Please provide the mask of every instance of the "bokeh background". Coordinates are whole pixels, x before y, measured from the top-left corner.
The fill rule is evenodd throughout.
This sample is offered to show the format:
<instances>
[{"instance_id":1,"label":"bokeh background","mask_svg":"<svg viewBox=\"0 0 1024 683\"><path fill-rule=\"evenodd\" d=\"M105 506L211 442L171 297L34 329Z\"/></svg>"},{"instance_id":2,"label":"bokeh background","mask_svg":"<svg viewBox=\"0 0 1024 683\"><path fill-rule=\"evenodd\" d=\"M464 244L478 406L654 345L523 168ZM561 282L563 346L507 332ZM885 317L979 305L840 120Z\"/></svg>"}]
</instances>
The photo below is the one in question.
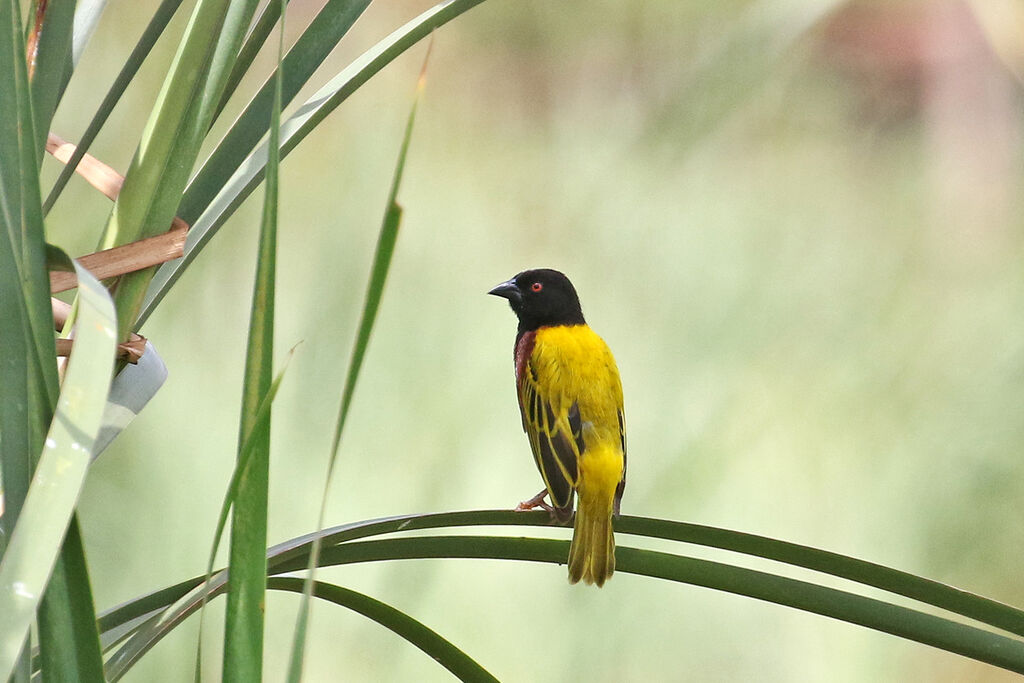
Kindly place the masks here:
<instances>
[{"instance_id":1,"label":"bokeh background","mask_svg":"<svg viewBox=\"0 0 1024 683\"><path fill-rule=\"evenodd\" d=\"M490 0L437 33L401 195L405 216L393 267L340 454L327 524L414 512L510 507L540 487L518 416L512 378L513 314L485 291L525 267L553 266L571 275L589 320L615 351L624 381L630 452L624 512L728 527L821 547L906 570L1021 606L1024 602L1024 201L1023 13L1017 0L864 1L720 0ZM567 586L564 567L477 561L413 561L330 570L331 579L403 608L469 652L502 680L1010 681L994 668L865 629L735 596L620 574L601 590ZM91 471L80 509L99 609L202 572L233 461L260 198L258 192L207 248L144 328L171 370L167 385ZM425 46L419 45L353 96L283 163L277 341L280 356L301 341L274 408L270 543L314 528L338 401L393 166ZM448 672L383 628L338 607L315 606L307 669L309 681L445 681ZM150 4L112 0L55 121L54 132L75 141L148 19ZM117 168L126 168L187 13L181 13L92 150ZM47 222L53 240L75 254L92 252L110 205L76 179ZM431 1L375 2L322 70L317 85ZM133 681L189 681L196 628L191 623L160 644L127 678ZM297 600L268 597L267 681L283 677ZM205 650L211 680L219 675L221 601L210 609ZM316 2L293 0L288 33L294 37L319 7Z\"/></svg>"}]
</instances>

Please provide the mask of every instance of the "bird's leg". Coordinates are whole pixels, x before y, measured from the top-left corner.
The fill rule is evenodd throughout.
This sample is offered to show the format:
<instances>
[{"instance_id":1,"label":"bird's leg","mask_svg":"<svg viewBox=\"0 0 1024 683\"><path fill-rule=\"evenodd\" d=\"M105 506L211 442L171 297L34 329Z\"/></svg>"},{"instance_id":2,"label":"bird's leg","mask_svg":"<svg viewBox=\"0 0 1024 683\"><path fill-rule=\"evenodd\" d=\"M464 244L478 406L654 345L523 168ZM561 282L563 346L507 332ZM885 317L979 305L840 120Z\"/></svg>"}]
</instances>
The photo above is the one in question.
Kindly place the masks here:
<instances>
[{"instance_id":1,"label":"bird's leg","mask_svg":"<svg viewBox=\"0 0 1024 683\"><path fill-rule=\"evenodd\" d=\"M532 498L526 501L521 502L516 506L515 511L520 512L530 511L535 508L542 508L550 514L554 516L554 508L543 500L549 491L545 488Z\"/></svg>"}]
</instances>

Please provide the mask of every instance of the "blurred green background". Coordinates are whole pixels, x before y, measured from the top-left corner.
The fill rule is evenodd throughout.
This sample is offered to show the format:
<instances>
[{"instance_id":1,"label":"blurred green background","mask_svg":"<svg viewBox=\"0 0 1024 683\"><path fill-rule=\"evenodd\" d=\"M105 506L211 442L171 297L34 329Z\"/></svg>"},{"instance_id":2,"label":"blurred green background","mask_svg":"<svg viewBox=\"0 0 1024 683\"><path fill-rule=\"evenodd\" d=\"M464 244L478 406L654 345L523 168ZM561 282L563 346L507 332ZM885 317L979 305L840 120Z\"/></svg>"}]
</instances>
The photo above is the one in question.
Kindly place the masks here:
<instances>
[{"instance_id":1,"label":"blurred green background","mask_svg":"<svg viewBox=\"0 0 1024 683\"><path fill-rule=\"evenodd\" d=\"M327 524L405 513L514 506L541 486L518 417L511 371L515 316L486 290L526 267L557 266L576 282L588 319L614 350L624 379L630 451L624 512L734 528L825 548L916 573L1017 605L1024 605L1024 266L1022 9L1016 0L910 2L491 0L438 32L400 199L406 211L392 270L341 450ZM476 561L418 561L330 569L331 579L403 608L466 650L502 680L623 681L739 680L788 681L1010 680L1010 673L885 635L749 599L619 574L602 590L567 585L564 567ZM256 194L204 252L143 329L169 366L171 378L145 411L93 467L80 507L98 609L203 572L219 506L233 466L244 350L261 193ZM275 405L269 540L271 544L314 528L339 397L393 166L425 46L421 44L359 91L282 164L278 354L301 341ZM314 610L307 681L444 681L448 673L383 628L342 609L320 604ZM54 132L75 141L149 17L149 4L112 0L54 123ZM91 152L125 170L187 14L181 13ZM49 218L50 239L77 255L93 250L110 203L76 179ZM432 1L375 2L323 70L317 84ZM126 680L191 681L195 623L162 642ZM267 681L283 677L297 598L268 596ZM220 601L212 606L205 648L210 676L218 673ZM288 31L294 39L319 5L293 0Z\"/></svg>"}]
</instances>

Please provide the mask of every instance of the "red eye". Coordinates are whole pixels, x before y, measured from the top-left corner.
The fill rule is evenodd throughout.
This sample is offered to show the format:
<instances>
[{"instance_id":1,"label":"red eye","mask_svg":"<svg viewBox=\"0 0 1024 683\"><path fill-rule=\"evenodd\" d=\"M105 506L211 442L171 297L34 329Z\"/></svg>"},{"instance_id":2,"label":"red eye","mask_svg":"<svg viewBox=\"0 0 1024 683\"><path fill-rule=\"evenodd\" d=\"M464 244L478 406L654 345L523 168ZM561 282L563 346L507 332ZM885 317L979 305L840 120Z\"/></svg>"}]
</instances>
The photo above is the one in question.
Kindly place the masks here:
<instances>
[{"instance_id":1,"label":"red eye","mask_svg":"<svg viewBox=\"0 0 1024 683\"><path fill-rule=\"evenodd\" d=\"M531 290L534 292L540 292L543 288L543 287L542 283L538 282L534 282L531 286Z\"/></svg>"}]
</instances>

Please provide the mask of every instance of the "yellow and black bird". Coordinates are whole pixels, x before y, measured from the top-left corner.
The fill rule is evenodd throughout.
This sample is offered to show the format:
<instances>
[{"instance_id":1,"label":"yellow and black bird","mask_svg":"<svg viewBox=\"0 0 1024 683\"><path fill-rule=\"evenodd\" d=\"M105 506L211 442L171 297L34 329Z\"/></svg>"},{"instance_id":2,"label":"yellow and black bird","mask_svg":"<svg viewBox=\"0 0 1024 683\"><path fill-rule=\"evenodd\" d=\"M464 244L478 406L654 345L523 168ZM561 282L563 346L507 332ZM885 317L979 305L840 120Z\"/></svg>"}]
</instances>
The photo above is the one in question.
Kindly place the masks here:
<instances>
[{"instance_id":1,"label":"yellow and black bird","mask_svg":"<svg viewBox=\"0 0 1024 683\"><path fill-rule=\"evenodd\" d=\"M618 514L625 483L626 450L622 387L615 361L606 343L586 324L575 288L563 273L549 269L526 270L488 292L507 299L519 320L514 355L518 398L523 425L546 488L532 499L517 506L520 511L542 506L561 522L568 522L573 513L574 495L579 497L568 563L569 581L601 585L613 574L615 564L612 516ZM551 505L544 504L545 494L550 497Z\"/></svg>"}]
</instances>

